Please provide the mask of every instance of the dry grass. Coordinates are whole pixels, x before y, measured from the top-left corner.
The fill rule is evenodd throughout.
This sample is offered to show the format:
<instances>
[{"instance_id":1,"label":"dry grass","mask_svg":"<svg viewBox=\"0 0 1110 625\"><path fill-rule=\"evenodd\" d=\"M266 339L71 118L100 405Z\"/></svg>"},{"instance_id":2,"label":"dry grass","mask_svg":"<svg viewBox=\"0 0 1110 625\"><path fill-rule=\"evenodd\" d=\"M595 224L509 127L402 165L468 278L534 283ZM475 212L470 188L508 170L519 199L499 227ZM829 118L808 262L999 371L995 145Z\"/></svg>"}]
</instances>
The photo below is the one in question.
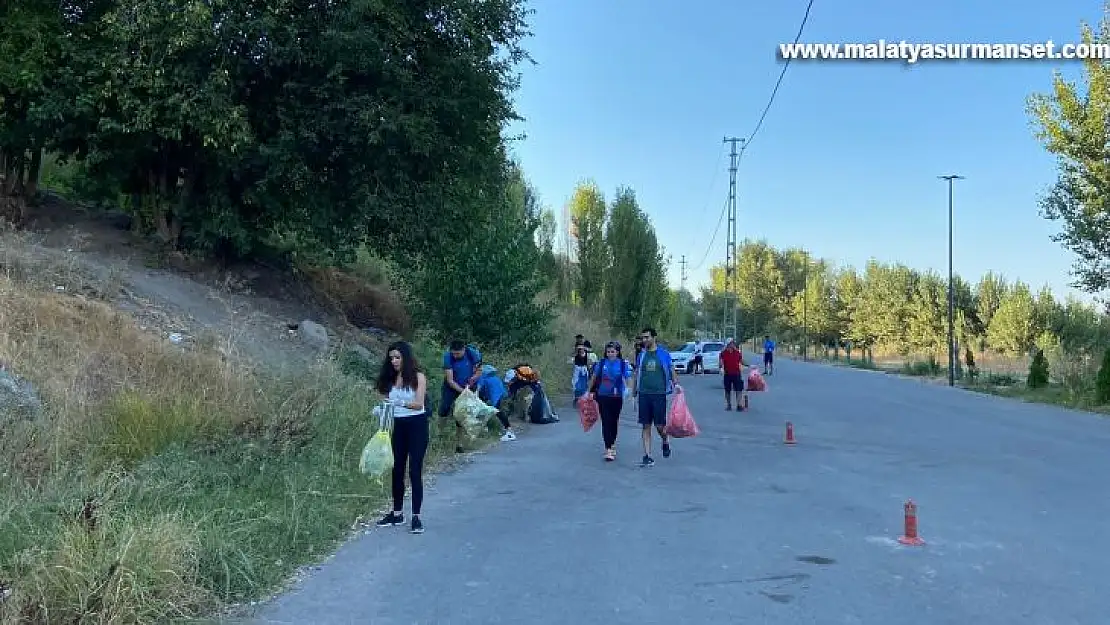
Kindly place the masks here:
<instances>
[{"instance_id":1,"label":"dry grass","mask_svg":"<svg viewBox=\"0 0 1110 625\"><path fill-rule=\"evenodd\" d=\"M303 270L312 290L333 309L345 317L348 322L357 327L376 327L401 334L406 334L411 330L412 320L401 301L386 284L374 284L363 277L351 272L335 268Z\"/></svg>"},{"instance_id":2,"label":"dry grass","mask_svg":"<svg viewBox=\"0 0 1110 625\"><path fill-rule=\"evenodd\" d=\"M146 332L108 303L120 289L112 273L84 266L67 254L37 246L28 237L7 234L0 243L0 359L37 387L46 408L33 419L0 416L0 623L150 623L190 617L263 596L279 587L297 567L318 561L345 538L354 519L374 512L387 495L385 482L365 479L357 470L358 456L375 425L368 416L375 397L365 379L341 373L333 361L288 378L244 368L220 354L217 341L200 341L186 348ZM503 367L524 359L540 368L548 379L560 380L574 334L583 333L599 342L608 334L599 326L565 311L556 321L556 342L524 355L488 355ZM435 422L430 462L453 453L455 430ZM442 347L418 344L425 358L439 359Z\"/></svg>"}]
</instances>

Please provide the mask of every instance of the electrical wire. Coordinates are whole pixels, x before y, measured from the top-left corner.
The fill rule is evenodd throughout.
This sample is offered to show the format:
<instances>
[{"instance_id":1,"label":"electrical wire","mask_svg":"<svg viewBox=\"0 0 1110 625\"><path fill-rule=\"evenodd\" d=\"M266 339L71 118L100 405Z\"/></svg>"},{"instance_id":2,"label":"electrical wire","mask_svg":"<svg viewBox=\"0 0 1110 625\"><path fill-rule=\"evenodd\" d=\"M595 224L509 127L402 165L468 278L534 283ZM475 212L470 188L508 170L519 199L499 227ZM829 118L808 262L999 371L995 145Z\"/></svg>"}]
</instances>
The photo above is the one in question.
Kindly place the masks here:
<instances>
[{"instance_id":1,"label":"electrical wire","mask_svg":"<svg viewBox=\"0 0 1110 625\"><path fill-rule=\"evenodd\" d=\"M713 171L713 176L710 184L703 204L697 218L690 223L700 223L711 203L712 193L721 170L720 166L724 155L724 143L722 142L719 148L719 152L715 160ZM697 244L697 234L695 234L694 239L687 248L694 248Z\"/></svg>"},{"instance_id":2,"label":"electrical wire","mask_svg":"<svg viewBox=\"0 0 1110 625\"><path fill-rule=\"evenodd\" d=\"M692 267L689 271L695 271L703 266L708 258L717 236L720 232L721 227L728 210L729 199L727 195L710 241L706 246L704 255L697 265ZM741 148L737 161L738 167L743 158L745 148Z\"/></svg>"},{"instance_id":3,"label":"electrical wire","mask_svg":"<svg viewBox=\"0 0 1110 625\"><path fill-rule=\"evenodd\" d=\"M780 73L767 104L763 111L755 128L745 141L745 147L751 143L755 136L761 128L766 117L773 103L785 76L786 72L790 65L792 58L787 58ZM814 1L815 0L809 0L803 17L793 42L796 46L800 40L809 17Z\"/></svg>"},{"instance_id":4,"label":"electrical wire","mask_svg":"<svg viewBox=\"0 0 1110 625\"><path fill-rule=\"evenodd\" d=\"M738 167L747 148L761 128L774 102L791 62L793 58L787 58L771 93L769 100L762 113L754 129L744 141L737 160ZM706 251L702 259L696 266L692 267L691 272L699 269L706 261L718 234L728 209L728 199L726 199L710 242L706 247ZM815 0L809 0L806 7L804 14L793 42L795 44L799 43L811 12ZM717 179L714 175L714 184Z\"/></svg>"}]
</instances>

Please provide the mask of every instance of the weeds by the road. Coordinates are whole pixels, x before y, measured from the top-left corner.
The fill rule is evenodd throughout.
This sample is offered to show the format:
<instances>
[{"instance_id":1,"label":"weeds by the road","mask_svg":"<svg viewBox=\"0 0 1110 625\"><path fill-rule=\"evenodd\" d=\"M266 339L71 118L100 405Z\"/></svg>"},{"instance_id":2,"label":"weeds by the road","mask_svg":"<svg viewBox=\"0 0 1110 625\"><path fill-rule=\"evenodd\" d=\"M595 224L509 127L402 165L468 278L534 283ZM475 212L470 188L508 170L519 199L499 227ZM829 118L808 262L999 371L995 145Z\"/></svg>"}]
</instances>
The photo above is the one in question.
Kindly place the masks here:
<instances>
[{"instance_id":1,"label":"weeds by the road","mask_svg":"<svg viewBox=\"0 0 1110 625\"><path fill-rule=\"evenodd\" d=\"M365 378L372 370L341 372L339 363L326 361L293 376L281 377L235 365L213 347L182 348L141 330L132 319L98 299L54 292L50 279L29 286L14 259L7 259L0 280L0 361L12 364L11 371L32 383L43 404L36 413L0 420L0 623L147 623L207 613L233 603L258 598L279 587L297 567L322 559L347 535L354 518L374 512L387 496L386 480L370 481L356 471L359 453L375 427L368 415L376 397ZM555 332L559 341L529 356L556 388L575 332L603 334L599 328L563 315ZM434 420L431 463L453 453L455 431ZM418 346L436 389L441 348L425 343Z\"/></svg>"},{"instance_id":2,"label":"weeds by the road","mask_svg":"<svg viewBox=\"0 0 1110 625\"><path fill-rule=\"evenodd\" d=\"M1042 403L1095 412L1110 414L1110 406L1097 401L1096 383L1099 367L1089 354L1069 354L1056 347L1046 356L1049 367L1049 379L1047 385L1031 387L1027 384L1027 371L1018 371L1017 366L1023 364L1028 369L1030 360L991 354L978 354L972 362L988 363L988 367L1001 365L1001 369L987 368L977 365L973 370L963 362L958 363L956 375L958 385L969 390L1036 403ZM919 378L939 383L947 380L947 366L933 357L911 357L862 359L826 356L817 358L822 362L835 365L883 372L889 374Z\"/></svg>"}]
</instances>

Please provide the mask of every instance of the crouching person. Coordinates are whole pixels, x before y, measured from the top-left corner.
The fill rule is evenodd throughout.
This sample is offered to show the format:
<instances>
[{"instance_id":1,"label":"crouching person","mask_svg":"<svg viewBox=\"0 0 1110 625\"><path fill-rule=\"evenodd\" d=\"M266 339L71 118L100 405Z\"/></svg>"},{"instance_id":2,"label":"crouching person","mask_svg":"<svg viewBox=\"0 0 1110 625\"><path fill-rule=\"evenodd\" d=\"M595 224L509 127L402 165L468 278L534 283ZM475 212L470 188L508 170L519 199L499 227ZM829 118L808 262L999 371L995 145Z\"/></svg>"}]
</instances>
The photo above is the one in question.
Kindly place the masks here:
<instances>
[{"instance_id":1,"label":"crouching person","mask_svg":"<svg viewBox=\"0 0 1110 625\"><path fill-rule=\"evenodd\" d=\"M498 409L497 416L503 428L503 432L500 439L503 443L516 440L516 436L512 428L509 418L510 403L508 390L498 374L497 370L493 365L485 364L482 369L482 374L477 383L477 393L480 399Z\"/></svg>"}]
</instances>

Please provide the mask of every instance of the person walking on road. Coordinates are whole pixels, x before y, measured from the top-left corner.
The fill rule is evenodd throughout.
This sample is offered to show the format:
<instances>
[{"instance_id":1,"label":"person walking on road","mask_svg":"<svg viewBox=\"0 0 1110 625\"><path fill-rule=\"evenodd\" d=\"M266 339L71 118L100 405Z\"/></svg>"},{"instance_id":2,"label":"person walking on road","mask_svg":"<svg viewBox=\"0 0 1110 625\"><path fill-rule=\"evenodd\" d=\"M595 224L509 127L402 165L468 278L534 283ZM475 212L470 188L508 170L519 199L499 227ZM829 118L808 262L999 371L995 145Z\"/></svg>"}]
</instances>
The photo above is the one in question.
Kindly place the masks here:
<instances>
[{"instance_id":1,"label":"person walking on road","mask_svg":"<svg viewBox=\"0 0 1110 625\"><path fill-rule=\"evenodd\" d=\"M378 527L396 526L404 524L403 503L405 491L405 473L407 467L412 493L412 516L410 529L413 534L424 533L424 528L420 516L423 499L423 464L429 441L429 427L428 412L425 402L427 387L427 378L420 368L409 344L405 342L398 342L389 346L387 355L382 364L376 387L393 407L393 430L391 439L394 462L392 470L392 511L377 522Z\"/></svg>"},{"instance_id":2,"label":"person walking on road","mask_svg":"<svg viewBox=\"0 0 1110 625\"><path fill-rule=\"evenodd\" d=\"M773 374L774 366L773 357L776 344L768 335L764 335L763 349L764 353L763 357L764 369L764 374L769 375Z\"/></svg>"},{"instance_id":3,"label":"person walking on road","mask_svg":"<svg viewBox=\"0 0 1110 625\"><path fill-rule=\"evenodd\" d=\"M588 398L595 398L598 404L602 429L604 448L604 461L613 462L616 457L616 443L620 415L623 407L624 394L631 375L631 370L621 353L621 346L619 342L613 341L605 345L604 358L595 365L590 380Z\"/></svg>"},{"instance_id":4,"label":"person walking on road","mask_svg":"<svg viewBox=\"0 0 1110 625\"><path fill-rule=\"evenodd\" d=\"M638 412L638 421L642 428L642 436L644 452L641 465L645 467L653 466L655 462L651 455L653 425L659 433L663 458L670 458L671 448L665 430L669 395L674 392L674 372L672 359L668 351L656 342L657 333L652 327L646 327L640 335L643 348L637 359L637 364L633 386L633 395L637 398Z\"/></svg>"},{"instance_id":5,"label":"person walking on road","mask_svg":"<svg viewBox=\"0 0 1110 625\"><path fill-rule=\"evenodd\" d=\"M444 354L443 361L444 380L442 388L439 414L441 418L446 419L451 417L455 401L467 388L474 390L480 375L481 363L481 354L472 346L466 345L462 340L453 340ZM462 426L456 422L456 453L463 453L462 442L465 432Z\"/></svg>"},{"instance_id":6,"label":"person walking on road","mask_svg":"<svg viewBox=\"0 0 1110 625\"><path fill-rule=\"evenodd\" d=\"M724 390L726 402L726 411L732 411L732 400L735 396L737 410L742 412L743 408L742 396L744 391L743 370L743 354L734 340L730 339L720 356L720 362L723 373Z\"/></svg>"}]
</instances>

